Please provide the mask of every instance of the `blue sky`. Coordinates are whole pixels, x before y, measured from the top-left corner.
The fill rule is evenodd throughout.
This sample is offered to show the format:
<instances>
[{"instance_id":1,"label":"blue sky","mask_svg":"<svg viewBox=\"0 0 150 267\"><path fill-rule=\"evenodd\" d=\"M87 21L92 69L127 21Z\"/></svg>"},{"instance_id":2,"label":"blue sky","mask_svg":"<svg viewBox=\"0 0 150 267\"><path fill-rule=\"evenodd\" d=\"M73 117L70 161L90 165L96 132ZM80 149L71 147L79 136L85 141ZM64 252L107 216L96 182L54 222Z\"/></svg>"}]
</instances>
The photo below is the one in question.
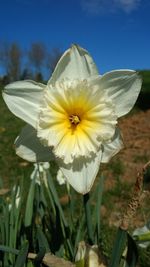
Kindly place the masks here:
<instances>
[{"instance_id":1,"label":"blue sky","mask_svg":"<svg viewBox=\"0 0 150 267\"><path fill-rule=\"evenodd\" d=\"M150 0L0 0L0 41L18 42L23 49L28 49L31 43L38 41L45 43L48 48L59 47L64 51L73 43L77 43L88 50L94 59L101 73L115 69L127 68L132 69L150 69Z\"/></svg>"}]
</instances>

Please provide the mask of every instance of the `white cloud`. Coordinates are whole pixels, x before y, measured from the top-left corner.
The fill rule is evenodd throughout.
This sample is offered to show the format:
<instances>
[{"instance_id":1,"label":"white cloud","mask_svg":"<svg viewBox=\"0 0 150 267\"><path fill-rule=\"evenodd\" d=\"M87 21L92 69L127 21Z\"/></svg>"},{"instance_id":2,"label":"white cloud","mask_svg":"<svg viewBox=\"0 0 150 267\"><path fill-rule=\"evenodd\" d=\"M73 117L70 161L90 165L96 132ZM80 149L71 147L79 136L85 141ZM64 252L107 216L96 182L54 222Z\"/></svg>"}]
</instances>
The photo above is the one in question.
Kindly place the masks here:
<instances>
[{"instance_id":1,"label":"white cloud","mask_svg":"<svg viewBox=\"0 0 150 267\"><path fill-rule=\"evenodd\" d=\"M81 0L81 3L83 10L90 14L97 15L102 13L106 13L107 12L112 13L116 12L120 10L124 11L126 13L130 13L134 10L138 8L140 6L141 0Z\"/></svg>"},{"instance_id":2,"label":"white cloud","mask_svg":"<svg viewBox=\"0 0 150 267\"><path fill-rule=\"evenodd\" d=\"M117 7L128 13L129 13L138 8L140 4L140 0L114 0L114 5L115 3Z\"/></svg>"}]
</instances>

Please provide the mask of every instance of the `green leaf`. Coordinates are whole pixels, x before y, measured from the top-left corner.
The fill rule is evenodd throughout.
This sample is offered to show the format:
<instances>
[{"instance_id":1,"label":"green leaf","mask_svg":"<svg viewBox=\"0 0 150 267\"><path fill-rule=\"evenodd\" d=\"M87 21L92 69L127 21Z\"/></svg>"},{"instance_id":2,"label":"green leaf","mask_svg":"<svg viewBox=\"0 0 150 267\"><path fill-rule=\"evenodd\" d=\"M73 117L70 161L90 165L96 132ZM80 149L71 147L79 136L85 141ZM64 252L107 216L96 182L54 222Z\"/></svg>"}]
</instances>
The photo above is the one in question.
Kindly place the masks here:
<instances>
[{"instance_id":1,"label":"green leaf","mask_svg":"<svg viewBox=\"0 0 150 267\"><path fill-rule=\"evenodd\" d=\"M49 246L47 239L45 235L40 227L37 227L37 236L39 247L40 249L40 247L44 247L47 253L48 252L49 252L50 249Z\"/></svg>"},{"instance_id":2,"label":"green leaf","mask_svg":"<svg viewBox=\"0 0 150 267\"><path fill-rule=\"evenodd\" d=\"M25 216L24 223L26 227L30 226L32 222L33 210L34 201L35 187L36 174L37 174L36 172L35 174L31 182L31 183L27 199L25 214Z\"/></svg>"},{"instance_id":3,"label":"green leaf","mask_svg":"<svg viewBox=\"0 0 150 267\"><path fill-rule=\"evenodd\" d=\"M92 223L91 216L91 211L90 198L90 194L88 193L84 195L83 196L84 207L85 215L87 229L87 233L88 239L89 244L94 244L94 236Z\"/></svg>"},{"instance_id":4,"label":"green leaf","mask_svg":"<svg viewBox=\"0 0 150 267\"><path fill-rule=\"evenodd\" d=\"M92 215L92 218L93 216L95 220L94 231L95 235L94 236L95 240L94 244L98 244L98 243L100 236L100 218L101 220L100 216L101 216L100 210L102 201L102 197L104 182L104 177L105 176L101 175L97 189L96 196L96 205L94 211Z\"/></svg>"},{"instance_id":5,"label":"green leaf","mask_svg":"<svg viewBox=\"0 0 150 267\"><path fill-rule=\"evenodd\" d=\"M40 247L39 251L35 259L34 258L34 262L35 266L39 267L43 259L46 252L46 251L45 247Z\"/></svg>"},{"instance_id":6,"label":"green leaf","mask_svg":"<svg viewBox=\"0 0 150 267\"><path fill-rule=\"evenodd\" d=\"M67 228L68 224L66 220L61 206L57 192L53 181L52 177L48 171L48 185L54 200L57 207L60 213L61 218L62 218L63 223Z\"/></svg>"},{"instance_id":7,"label":"green leaf","mask_svg":"<svg viewBox=\"0 0 150 267\"><path fill-rule=\"evenodd\" d=\"M76 253L76 248L77 250L78 243L84 239L85 229L85 214L83 213L81 218L79 218L79 220L77 228L75 243L74 249L74 253Z\"/></svg>"},{"instance_id":8,"label":"green leaf","mask_svg":"<svg viewBox=\"0 0 150 267\"><path fill-rule=\"evenodd\" d=\"M69 206L69 220L68 218L69 223L69 227L71 232L73 232L74 229L75 231L74 226L74 221L75 217L74 219L75 204L75 196L74 198L75 194L75 190L74 189L69 186L71 185L66 184L67 192L67 194L69 198L69 204L68 202Z\"/></svg>"},{"instance_id":9,"label":"green leaf","mask_svg":"<svg viewBox=\"0 0 150 267\"><path fill-rule=\"evenodd\" d=\"M1 251L14 254L17 255L19 254L19 250L8 247L9 246L0 245L0 251Z\"/></svg>"},{"instance_id":10,"label":"green leaf","mask_svg":"<svg viewBox=\"0 0 150 267\"><path fill-rule=\"evenodd\" d=\"M78 260L80 261L75 262L75 266L78 267L84 267L85 265L85 260L83 258L82 260Z\"/></svg>"},{"instance_id":11,"label":"green leaf","mask_svg":"<svg viewBox=\"0 0 150 267\"><path fill-rule=\"evenodd\" d=\"M52 195L51 190L50 192L49 187L45 186L45 189L47 190L45 190L47 194L47 198L49 199L49 203L51 206L54 216L56 216L56 208Z\"/></svg>"},{"instance_id":12,"label":"green leaf","mask_svg":"<svg viewBox=\"0 0 150 267\"><path fill-rule=\"evenodd\" d=\"M127 233L126 231L121 229L122 228L118 228L118 229L114 245L111 258L110 262L109 267L118 267L123 253L123 251L126 245L127 237Z\"/></svg>"},{"instance_id":13,"label":"green leaf","mask_svg":"<svg viewBox=\"0 0 150 267\"><path fill-rule=\"evenodd\" d=\"M16 246L17 239L17 235L20 230L19 228L20 226L20 219L21 211L20 213L21 206L21 202L20 187L17 183L13 188L12 190L11 199L11 205L12 205L10 209L10 219L8 224L9 230L9 241L8 245L13 248L17 247ZM14 263L15 259L15 257L13 255L9 254L9 258L10 262Z\"/></svg>"},{"instance_id":14,"label":"green leaf","mask_svg":"<svg viewBox=\"0 0 150 267\"><path fill-rule=\"evenodd\" d=\"M35 267L30 259L29 261L28 259L27 266L28 267Z\"/></svg>"},{"instance_id":15,"label":"green leaf","mask_svg":"<svg viewBox=\"0 0 150 267\"><path fill-rule=\"evenodd\" d=\"M136 244L132 237L128 234L127 235L128 243L128 247L126 261L126 267L135 267L137 263L138 257L138 252Z\"/></svg>"},{"instance_id":16,"label":"green leaf","mask_svg":"<svg viewBox=\"0 0 150 267\"><path fill-rule=\"evenodd\" d=\"M70 233L70 228L68 227L68 223L66 219L61 205L59 199L53 179L49 171L47 171L47 175L48 187L51 193L51 195L53 199L53 201L56 207L56 216L59 216L60 220L60 225L63 236L64 242L63 246L65 246L66 245L71 256L73 257L73 246L71 242L71 239L68 238L68 236ZM57 215L57 211L58 209L58 213Z\"/></svg>"},{"instance_id":17,"label":"green leaf","mask_svg":"<svg viewBox=\"0 0 150 267\"><path fill-rule=\"evenodd\" d=\"M29 246L28 241L25 241L20 251L19 252L18 256L16 260L15 266L13 267L23 267L25 263L27 258L28 250Z\"/></svg>"}]
</instances>

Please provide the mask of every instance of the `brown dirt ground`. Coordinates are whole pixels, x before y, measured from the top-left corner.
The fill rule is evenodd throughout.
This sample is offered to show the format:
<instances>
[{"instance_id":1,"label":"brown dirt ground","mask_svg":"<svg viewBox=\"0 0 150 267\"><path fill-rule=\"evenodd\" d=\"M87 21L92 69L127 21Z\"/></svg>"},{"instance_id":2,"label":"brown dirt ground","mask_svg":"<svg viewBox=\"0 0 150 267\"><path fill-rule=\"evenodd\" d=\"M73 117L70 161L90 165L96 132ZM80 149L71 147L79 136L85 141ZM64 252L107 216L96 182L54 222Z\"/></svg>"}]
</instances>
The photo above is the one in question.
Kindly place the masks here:
<instances>
[{"instance_id":1,"label":"brown dirt ground","mask_svg":"<svg viewBox=\"0 0 150 267\"><path fill-rule=\"evenodd\" d=\"M126 117L122 118L119 122L119 126L121 130L123 137L125 148L121 151L111 160L110 165L112 161L113 162L121 161L123 165L123 172L121 175L121 181L129 184L129 195L132 194L133 187L136 180L137 174L148 161L150 161L150 110L144 111L140 111ZM130 198L127 195L127 201L123 198L113 199L114 203L111 214L110 213L108 217L107 207L102 207L102 212L104 215L104 217L109 218L109 225L118 225L121 214L125 211ZM132 227L138 227L142 225L148 220L150 220L150 211L149 207L150 199L150 182L146 189L145 198L141 204L140 211L138 208L137 212L132 221ZM104 173L107 177L105 184L105 191L110 190L115 186L116 182L114 178L114 172L113 174L106 164L104 167Z\"/></svg>"},{"instance_id":2,"label":"brown dirt ground","mask_svg":"<svg viewBox=\"0 0 150 267\"><path fill-rule=\"evenodd\" d=\"M140 167L141 169L145 163L150 160L150 110L149 110L145 112L139 112L121 120L119 124L122 132L125 146L125 148L121 151L120 156L126 166L126 171L124 177L124 179L130 179L130 177L135 176L135 172L139 171Z\"/></svg>"}]
</instances>

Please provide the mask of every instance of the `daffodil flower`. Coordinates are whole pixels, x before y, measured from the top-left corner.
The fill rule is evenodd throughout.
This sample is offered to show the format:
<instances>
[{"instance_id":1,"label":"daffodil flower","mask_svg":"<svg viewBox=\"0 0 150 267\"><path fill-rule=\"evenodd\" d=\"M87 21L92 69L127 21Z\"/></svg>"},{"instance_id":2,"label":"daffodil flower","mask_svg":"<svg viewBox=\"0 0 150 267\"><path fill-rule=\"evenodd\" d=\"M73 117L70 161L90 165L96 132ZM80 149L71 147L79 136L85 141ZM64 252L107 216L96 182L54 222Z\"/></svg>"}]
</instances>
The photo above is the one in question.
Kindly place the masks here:
<instances>
[{"instance_id":1,"label":"daffodil flower","mask_svg":"<svg viewBox=\"0 0 150 267\"><path fill-rule=\"evenodd\" d=\"M5 87L3 94L4 99L9 108L15 115L24 120L27 124L15 142L16 146L16 153L21 157L30 161L49 161L55 158L68 183L70 183L74 189L83 194L89 192L91 188L99 169L100 163L105 163L123 147L122 139L117 124L117 119L130 111L134 104L139 94L141 87L141 80L138 74L132 70L118 70L109 72L101 76L98 72L97 68L91 57L87 51L77 45L74 45L64 53L60 59L50 79L46 85L28 80L15 82L10 84Z\"/></svg>"}]
</instances>

